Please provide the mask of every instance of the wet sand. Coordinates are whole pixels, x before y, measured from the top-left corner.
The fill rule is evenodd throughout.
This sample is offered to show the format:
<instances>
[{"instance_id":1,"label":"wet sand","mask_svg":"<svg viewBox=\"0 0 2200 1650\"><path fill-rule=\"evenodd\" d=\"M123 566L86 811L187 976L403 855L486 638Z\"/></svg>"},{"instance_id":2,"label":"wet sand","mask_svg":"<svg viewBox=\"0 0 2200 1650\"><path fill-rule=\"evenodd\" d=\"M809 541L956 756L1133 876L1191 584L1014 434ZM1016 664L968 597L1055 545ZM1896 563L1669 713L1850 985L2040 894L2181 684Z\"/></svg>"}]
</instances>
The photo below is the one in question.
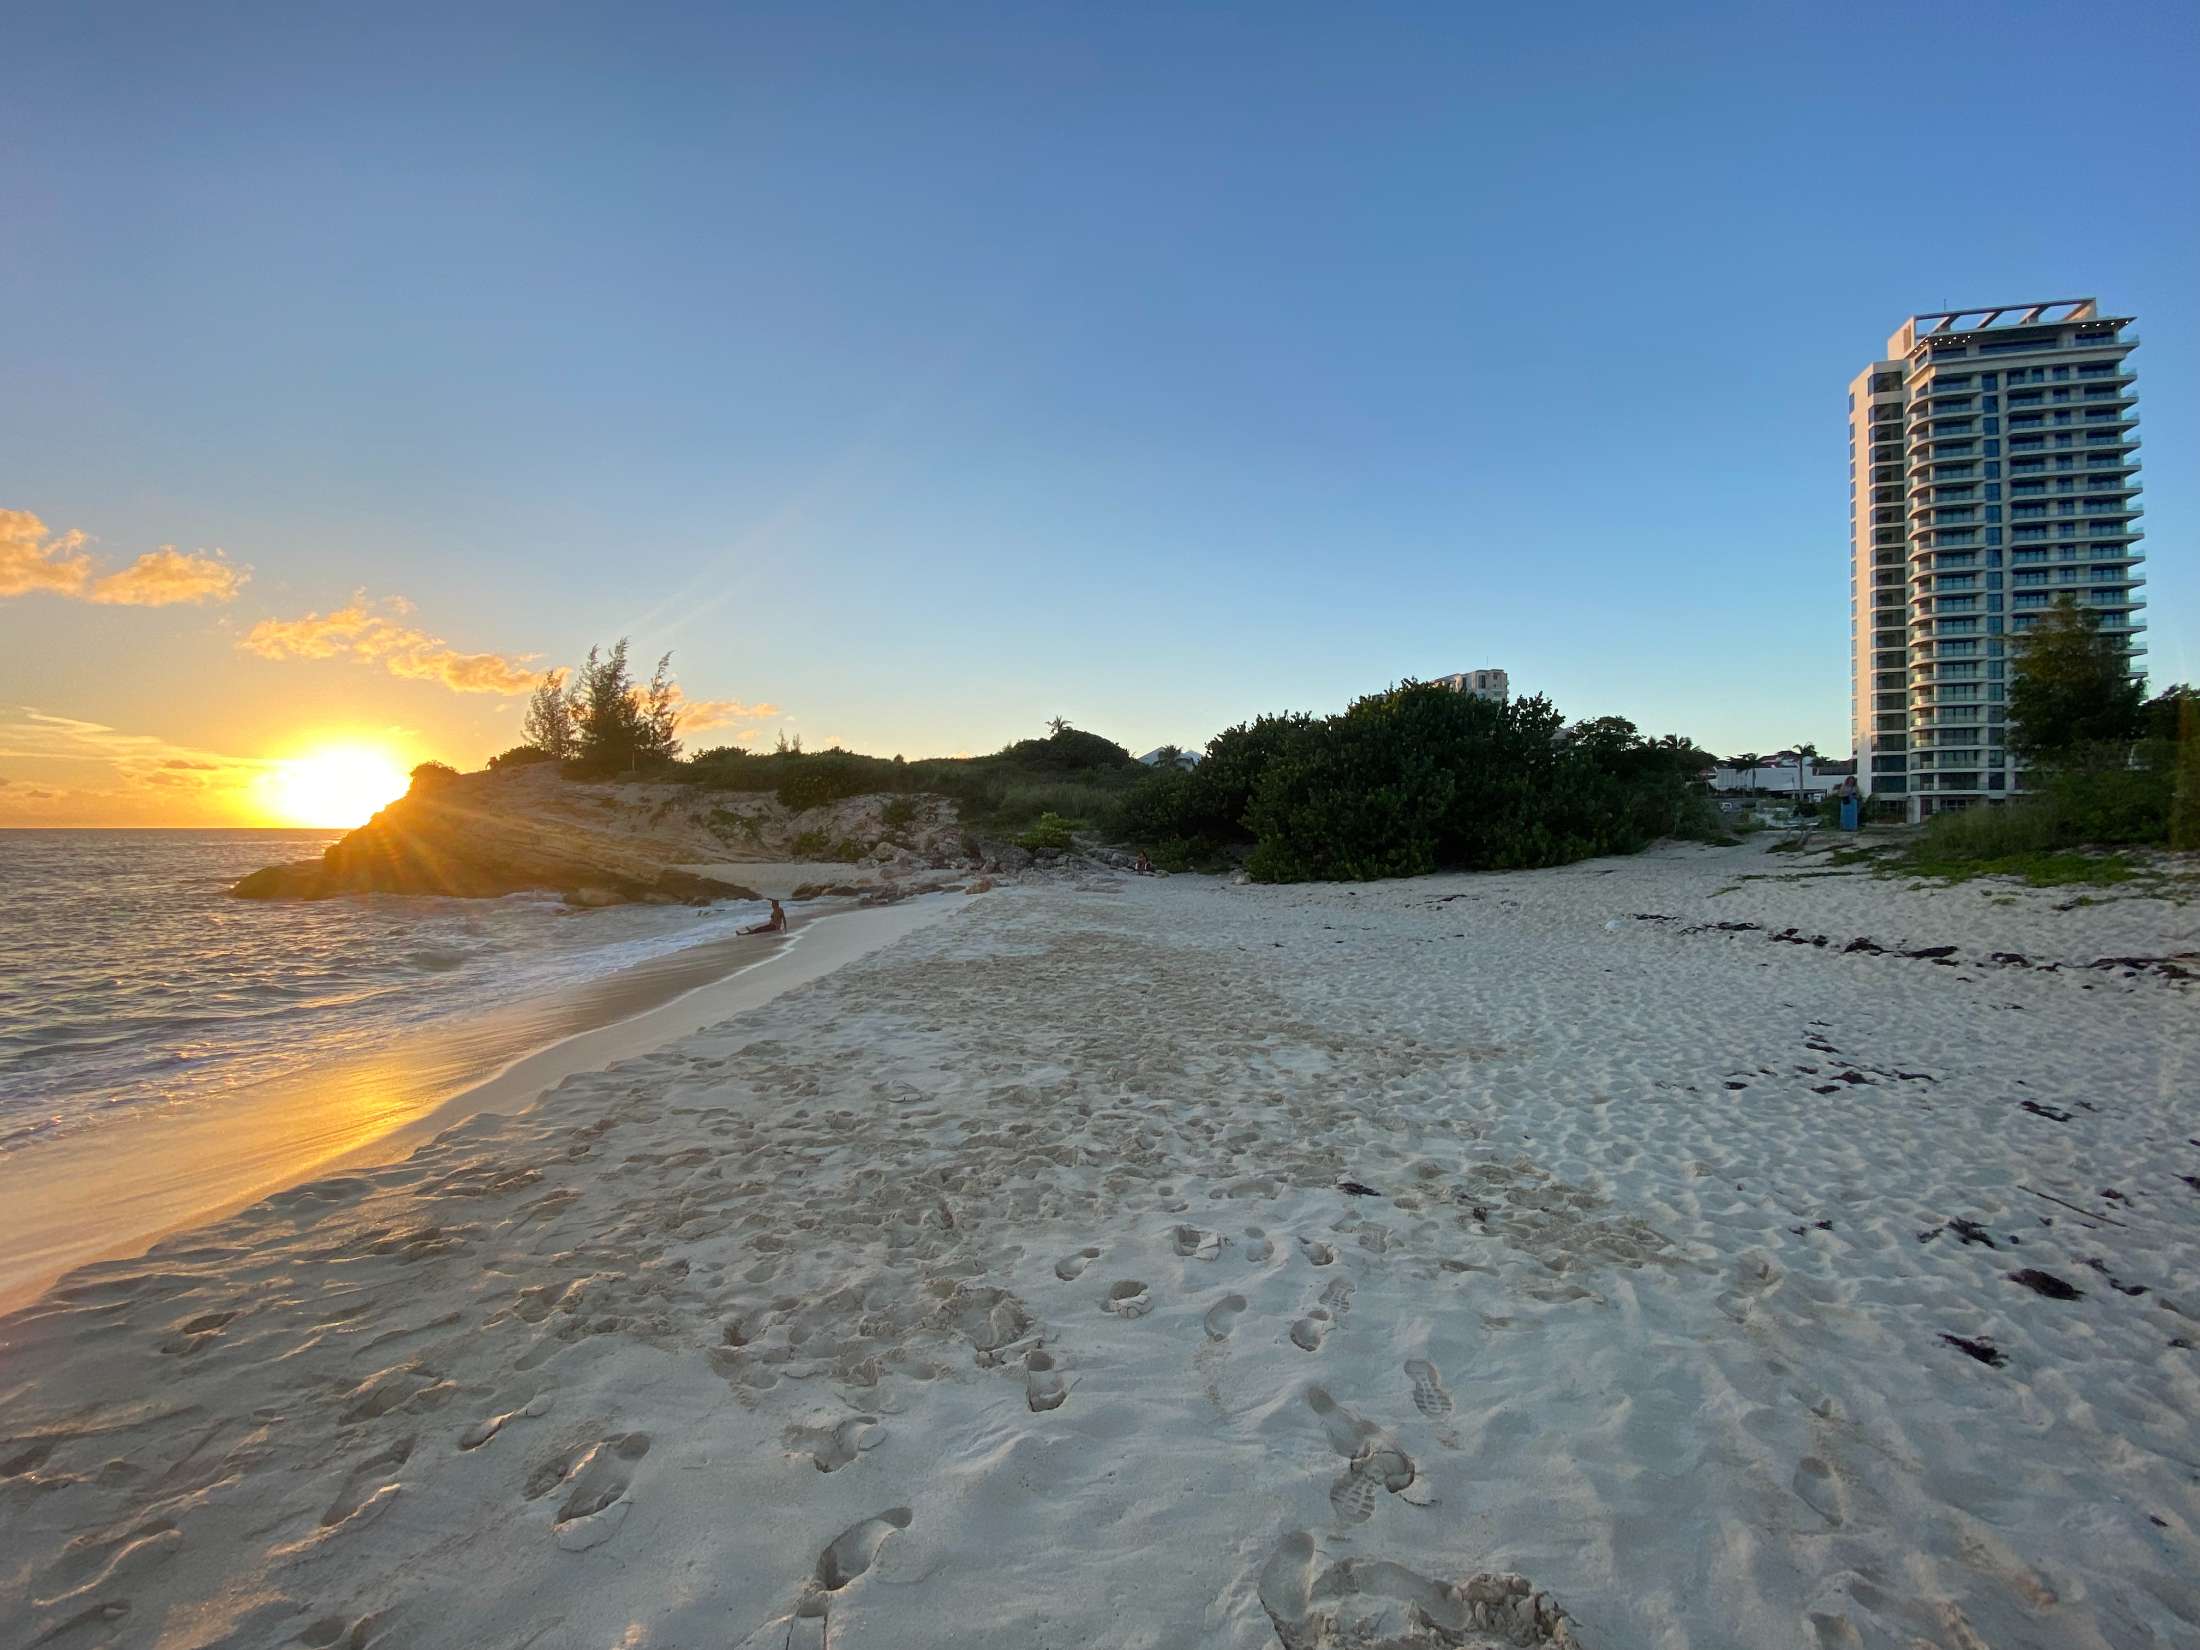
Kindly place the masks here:
<instances>
[{"instance_id":1,"label":"wet sand","mask_svg":"<svg viewBox=\"0 0 2200 1650\"><path fill-rule=\"evenodd\" d=\"M913 930L946 908L937 898L881 909L824 912L804 918L786 938L726 936L564 990L517 1002L481 1019L398 1038L371 1057L348 1059L169 1113L150 1112L0 1157L0 1313L22 1304L72 1266L139 1252L168 1233L222 1217L312 1175L400 1157L437 1131L478 1111L513 1111L569 1075L598 1069L742 1012Z\"/></svg>"}]
</instances>

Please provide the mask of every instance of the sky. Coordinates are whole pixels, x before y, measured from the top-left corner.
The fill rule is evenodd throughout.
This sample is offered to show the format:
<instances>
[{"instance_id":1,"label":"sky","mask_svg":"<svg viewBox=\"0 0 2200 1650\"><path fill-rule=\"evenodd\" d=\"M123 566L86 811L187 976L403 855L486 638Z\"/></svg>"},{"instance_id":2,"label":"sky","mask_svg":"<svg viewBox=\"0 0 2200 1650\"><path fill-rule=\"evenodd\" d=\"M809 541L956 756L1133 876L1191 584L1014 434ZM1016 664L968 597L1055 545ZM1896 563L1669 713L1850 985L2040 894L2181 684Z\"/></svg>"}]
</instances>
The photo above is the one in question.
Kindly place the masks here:
<instances>
[{"instance_id":1,"label":"sky","mask_svg":"<svg viewBox=\"0 0 2200 1650\"><path fill-rule=\"evenodd\" d=\"M2200 12L2183 5L1676 3L1538 6L147 5L6 7L0 157L0 824L255 824L270 764L344 740L469 767L515 742L529 678L625 634L644 663L671 649L699 747L789 735L909 756L988 751L1062 716L1140 751L1282 709L1328 711L1399 679L1495 664L1573 717L1614 714L1724 750L1848 746L1846 385L1913 311L2084 295L2137 318L2150 666L2158 683L2200 677L2200 579L2192 555L2200 445Z\"/></svg>"}]
</instances>

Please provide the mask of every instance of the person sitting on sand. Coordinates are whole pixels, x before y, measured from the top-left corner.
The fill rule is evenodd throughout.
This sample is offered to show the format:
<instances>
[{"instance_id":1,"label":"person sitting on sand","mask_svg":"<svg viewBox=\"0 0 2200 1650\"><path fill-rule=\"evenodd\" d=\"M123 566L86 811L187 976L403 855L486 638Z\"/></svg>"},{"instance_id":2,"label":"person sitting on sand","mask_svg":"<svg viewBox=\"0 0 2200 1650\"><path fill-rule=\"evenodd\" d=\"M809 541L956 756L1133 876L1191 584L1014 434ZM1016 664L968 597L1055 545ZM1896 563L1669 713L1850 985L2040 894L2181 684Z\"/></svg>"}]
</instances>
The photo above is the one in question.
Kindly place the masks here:
<instances>
[{"instance_id":1,"label":"person sitting on sand","mask_svg":"<svg viewBox=\"0 0 2200 1650\"><path fill-rule=\"evenodd\" d=\"M1145 875L1153 875L1155 869L1146 853L1141 849L1137 855L1133 869L1136 874Z\"/></svg>"},{"instance_id":2,"label":"person sitting on sand","mask_svg":"<svg viewBox=\"0 0 2200 1650\"><path fill-rule=\"evenodd\" d=\"M787 932L787 918L779 900L775 898L769 901L771 913L768 919L761 923L744 927L737 931L739 935L778 934Z\"/></svg>"}]
</instances>

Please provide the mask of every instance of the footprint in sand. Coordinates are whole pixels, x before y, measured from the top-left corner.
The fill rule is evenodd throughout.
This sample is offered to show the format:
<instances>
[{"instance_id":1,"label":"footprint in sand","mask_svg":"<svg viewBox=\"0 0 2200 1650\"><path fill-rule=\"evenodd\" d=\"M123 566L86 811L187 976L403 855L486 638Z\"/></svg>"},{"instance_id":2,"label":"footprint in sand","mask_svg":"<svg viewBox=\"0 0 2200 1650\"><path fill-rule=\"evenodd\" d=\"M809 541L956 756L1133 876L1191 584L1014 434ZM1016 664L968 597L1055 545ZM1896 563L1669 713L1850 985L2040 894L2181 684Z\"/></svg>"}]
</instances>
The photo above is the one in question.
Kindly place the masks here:
<instances>
[{"instance_id":1,"label":"footprint in sand","mask_svg":"<svg viewBox=\"0 0 2200 1650\"><path fill-rule=\"evenodd\" d=\"M818 1561L815 1572L816 1584L828 1593L839 1591L871 1569L883 1543L894 1531L908 1529L914 1516L909 1506L889 1508L880 1514L863 1520L844 1531L825 1548Z\"/></svg>"},{"instance_id":2,"label":"footprint in sand","mask_svg":"<svg viewBox=\"0 0 2200 1650\"><path fill-rule=\"evenodd\" d=\"M221 1330L238 1315L233 1310L200 1315L178 1326L174 1334L159 1344L159 1350L162 1355L181 1356L195 1353L218 1335Z\"/></svg>"},{"instance_id":3,"label":"footprint in sand","mask_svg":"<svg viewBox=\"0 0 2200 1650\"><path fill-rule=\"evenodd\" d=\"M1222 1243L1219 1234L1189 1225L1179 1225L1172 1230L1172 1241L1175 1253L1181 1257L1212 1261L1219 1255Z\"/></svg>"},{"instance_id":4,"label":"footprint in sand","mask_svg":"<svg viewBox=\"0 0 2200 1650\"><path fill-rule=\"evenodd\" d=\"M1058 1369L1053 1355L1042 1350L1033 1349L1025 1356L1027 1399L1028 1407L1035 1413L1050 1411L1061 1406L1068 1394L1066 1382Z\"/></svg>"},{"instance_id":5,"label":"footprint in sand","mask_svg":"<svg viewBox=\"0 0 2200 1650\"><path fill-rule=\"evenodd\" d=\"M1245 1257L1248 1262L1261 1263L1270 1260L1274 1253L1274 1243L1260 1226L1250 1226L1245 1229L1245 1235L1248 1240L1245 1250Z\"/></svg>"},{"instance_id":6,"label":"footprint in sand","mask_svg":"<svg viewBox=\"0 0 2200 1650\"><path fill-rule=\"evenodd\" d=\"M1323 1242L1301 1239L1302 1247L1310 1263L1315 1266L1328 1266L1336 1260L1336 1252L1333 1247Z\"/></svg>"},{"instance_id":7,"label":"footprint in sand","mask_svg":"<svg viewBox=\"0 0 2200 1650\"><path fill-rule=\"evenodd\" d=\"M1840 1484L1828 1464L1820 1458L1807 1455L1801 1458L1792 1481L1793 1492L1825 1521L1828 1526L1838 1528L1844 1523L1845 1502Z\"/></svg>"},{"instance_id":8,"label":"footprint in sand","mask_svg":"<svg viewBox=\"0 0 2200 1650\"><path fill-rule=\"evenodd\" d=\"M361 1460L351 1469L338 1493L323 1513L319 1523L324 1530L366 1524L385 1510L402 1488L390 1475L408 1460L416 1441L409 1436Z\"/></svg>"},{"instance_id":9,"label":"footprint in sand","mask_svg":"<svg viewBox=\"0 0 2200 1650\"><path fill-rule=\"evenodd\" d=\"M471 1425L460 1434L457 1444L462 1451L472 1451L490 1442L513 1420L521 1418L536 1418L548 1412L552 1402L550 1394L538 1394L519 1409L488 1417Z\"/></svg>"},{"instance_id":10,"label":"footprint in sand","mask_svg":"<svg viewBox=\"0 0 2200 1650\"><path fill-rule=\"evenodd\" d=\"M829 1650L831 1597L870 1570L885 1539L895 1531L909 1528L913 1515L909 1507L895 1507L846 1529L825 1549L786 1622L785 1650ZM761 1635L743 1642L743 1650L754 1644L761 1650L766 1642ZM769 1629L771 1650L779 1650L775 1623Z\"/></svg>"},{"instance_id":11,"label":"footprint in sand","mask_svg":"<svg viewBox=\"0 0 2200 1650\"><path fill-rule=\"evenodd\" d=\"M414 1363L387 1368L366 1379L345 1395L339 1420L346 1425L379 1418L401 1407L427 1409L438 1407L457 1391L455 1384Z\"/></svg>"},{"instance_id":12,"label":"footprint in sand","mask_svg":"<svg viewBox=\"0 0 2200 1650\"><path fill-rule=\"evenodd\" d=\"M1409 1457L1391 1445L1370 1443L1354 1456L1338 1479L1332 1484L1329 1494L1333 1509L1347 1522L1364 1522L1373 1514L1379 1491L1399 1494L1413 1483L1417 1472Z\"/></svg>"},{"instance_id":13,"label":"footprint in sand","mask_svg":"<svg viewBox=\"0 0 2200 1650\"><path fill-rule=\"evenodd\" d=\"M789 1444L810 1455L814 1466L822 1473L834 1472L856 1460L861 1452L876 1447L886 1436L874 1415L858 1414L828 1427L790 1427L786 1436Z\"/></svg>"},{"instance_id":14,"label":"footprint in sand","mask_svg":"<svg viewBox=\"0 0 2200 1650\"><path fill-rule=\"evenodd\" d=\"M636 1464L647 1454L652 1443L648 1434L637 1432L603 1440L560 1462L550 1464L531 1475L526 1492L531 1500L562 1484L569 1490L553 1521L552 1533L562 1550L582 1551L608 1540L622 1525L632 1504L627 1494Z\"/></svg>"},{"instance_id":15,"label":"footprint in sand","mask_svg":"<svg viewBox=\"0 0 2200 1650\"><path fill-rule=\"evenodd\" d=\"M1056 1261L1054 1269L1056 1276L1063 1281L1073 1281L1079 1278L1092 1261L1100 1257L1102 1251L1096 1247L1087 1247Z\"/></svg>"},{"instance_id":16,"label":"footprint in sand","mask_svg":"<svg viewBox=\"0 0 2200 1650\"><path fill-rule=\"evenodd\" d=\"M1238 1317L1247 1307L1247 1298L1240 1294L1233 1293L1225 1296L1208 1309L1203 1319L1204 1329L1209 1341L1220 1341L1228 1338Z\"/></svg>"},{"instance_id":17,"label":"footprint in sand","mask_svg":"<svg viewBox=\"0 0 2200 1650\"><path fill-rule=\"evenodd\" d=\"M1281 1643L1296 1650L1318 1646L1381 1645L1394 1650L1436 1650L1440 1646L1484 1642L1567 1650L1579 1646L1568 1615L1520 1574L1478 1574L1462 1582L1440 1582L1391 1561L1347 1557L1316 1571L1318 1556L1311 1534L1296 1530L1286 1535L1261 1571L1256 1591Z\"/></svg>"},{"instance_id":18,"label":"footprint in sand","mask_svg":"<svg viewBox=\"0 0 2200 1650\"><path fill-rule=\"evenodd\" d=\"M1111 1285L1106 1298L1102 1304L1104 1310L1127 1319L1142 1317L1152 1310L1152 1298L1146 1285L1136 1280L1124 1280Z\"/></svg>"},{"instance_id":19,"label":"footprint in sand","mask_svg":"<svg viewBox=\"0 0 2200 1650\"><path fill-rule=\"evenodd\" d=\"M1435 1365L1430 1360L1417 1358L1405 1361L1403 1369L1411 1384L1413 1403L1423 1416L1433 1420L1452 1414L1455 1407Z\"/></svg>"},{"instance_id":20,"label":"footprint in sand","mask_svg":"<svg viewBox=\"0 0 2200 1650\"><path fill-rule=\"evenodd\" d=\"M1316 1307L1305 1316L1293 1323L1289 1332L1290 1340L1304 1351L1314 1352L1320 1349L1331 1327L1329 1313L1324 1309Z\"/></svg>"},{"instance_id":21,"label":"footprint in sand","mask_svg":"<svg viewBox=\"0 0 2200 1650\"><path fill-rule=\"evenodd\" d=\"M1346 1469L1331 1488L1330 1499L1337 1514L1351 1522L1365 1521L1375 1508L1378 1490L1398 1495L1416 1481L1414 1461L1380 1428L1340 1404L1325 1387L1314 1385L1306 1389L1306 1403L1319 1422L1332 1452L1346 1459Z\"/></svg>"},{"instance_id":22,"label":"footprint in sand","mask_svg":"<svg viewBox=\"0 0 2200 1650\"><path fill-rule=\"evenodd\" d=\"M84 1600L87 1606L48 1631L35 1642L43 1644L85 1624L113 1618L107 1614L119 1589L140 1585L148 1573L171 1560L184 1543L183 1533L172 1520L155 1517L103 1538L81 1537L71 1543L61 1559L41 1573L39 1580L43 1595L32 1600L39 1609L63 1608Z\"/></svg>"}]
</instances>

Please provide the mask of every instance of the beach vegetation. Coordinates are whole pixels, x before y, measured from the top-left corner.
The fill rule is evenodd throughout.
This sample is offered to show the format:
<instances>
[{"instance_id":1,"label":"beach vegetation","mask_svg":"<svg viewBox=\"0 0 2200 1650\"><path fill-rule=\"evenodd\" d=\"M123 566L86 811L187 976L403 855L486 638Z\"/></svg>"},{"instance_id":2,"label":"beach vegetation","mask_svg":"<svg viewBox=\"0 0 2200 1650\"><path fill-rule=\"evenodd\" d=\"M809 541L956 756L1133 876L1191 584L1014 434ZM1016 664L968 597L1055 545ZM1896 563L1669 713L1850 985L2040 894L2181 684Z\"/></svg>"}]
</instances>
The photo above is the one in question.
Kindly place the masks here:
<instances>
[{"instance_id":1,"label":"beach vegetation","mask_svg":"<svg viewBox=\"0 0 2200 1650\"><path fill-rule=\"evenodd\" d=\"M532 693L522 722L523 748L532 748L541 758L563 762L578 754L578 742L574 724L573 706L567 695L567 672L562 669L545 672Z\"/></svg>"},{"instance_id":2,"label":"beach vegetation","mask_svg":"<svg viewBox=\"0 0 2200 1650\"><path fill-rule=\"evenodd\" d=\"M574 777L601 778L666 768L678 756L678 691L670 675L670 654L663 655L648 683L635 681L628 662L628 641L623 637L607 651L593 646L564 693L573 735L572 756L566 768Z\"/></svg>"},{"instance_id":3,"label":"beach vegetation","mask_svg":"<svg viewBox=\"0 0 2200 1650\"><path fill-rule=\"evenodd\" d=\"M2034 765L2062 767L2091 765L2143 734L2144 687L2133 673L2126 641L2103 630L2097 613L2062 597L2022 640L2009 690L2009 747L2022 760Z\"/></svg>"},{"instance_id":4,"label":"beach vegetation","mask_svg":"<svg viewBox=\"0 0 2200 1650\"><path fill-rule=\"evenodd\" d=\"M487 771L500 771L558 760L551 753L532 744L522 744L510 748L490 758L486 765Z\"/></svg>"},{"instance_id":5,"label":"beach vegetation","mask_svg":"<svg viewBox=\"0 0 2200 1650\"><path fill-rule=\"evenodd\" d=\"M1418 874L1439 869L1526 868L1639 849L1663 835L1720 841L1726 834L1695 776L1711 759L1686 738L1645 739L1633 724L1615 716L1568 724L1543 696L1498 703L1411 680L1323 719L1297 714L1263 718L1217 736L1196 768L1151 772L1123 806L1125 833L1165 868L1240 853L1256 881L1349 880Z\"/></svg>"},{"instance_id":6,"label":"beach vegetation","mask_svg":"<svg viewBox=\"0 0 2200 1650\"><path fill-rule=\"evenodd\" d=\"M460 777L458 770L443 762L430 760L416 765L410 772L410 794L422 794L438 789L455 781Z\"/></svg>"},{"instance_id":7,"label":"beach vegetation","mask_svg":"<svg viewBox=\"0 0 2200 1650\"><path fill-rule=\"evenodd\" d=\"M1051 854L1067 852L1073 844L1071 822L1054 812L1044 812L1017 839L1017 845L1035 854Z\"/></svg>"},{"instance_id":8,"label":"beach vegetation","mask_svg":"<svg viewBox=\"0 0 2200 1650\"><path fill-rule=\"evenodd\" d=\"M793 839L789 849L797 861L853 863L862 859L867 851L866 846L852 837L835 838L826 830L814 828L798 833Z\"/></svg>"},{"instance_id":9,"label":"beach vegetation","mask_svg":"<svg viewBox=\"0 0 2200 1650\"><path fill-rule=\"evenodd\" d=\"M792 810L802 811L861 795L881 794L902 799L928 793L952 800L964 825L985 834L1012 835L1049 813L1110 839L1118 834L1123 801L1149 772L1121 746L1066 724L1043 738L1020 741L988 756L926 759L882 758L839 750L804 752L797 739L785 738L777 749L758 753L731 746L702 752L676 768L677 776L715 789L771 793ZM915 806L911 801L905 822L914 822Z\"/></svg>"},{"instance_id":10,"label":"beach vegetation","mask_svg":"<svg viewBox=\"0 0 2200 1650\"><path fill-rule=\"evenodd\" d=\"M2200 694L2181 683L2147 699L2123 639L2103 631L2097 614L2064 599L2023 639L2010 689L2010 746L2026 764L2023 795L2003 804L1933 814L1898 862L1903 872L1953 881L1981 875L2013 875L2039 886L2120 881L2131 872L2127 858L2104 850L2140 847L2200 848Z\"/></svg>"}]
</instances>

